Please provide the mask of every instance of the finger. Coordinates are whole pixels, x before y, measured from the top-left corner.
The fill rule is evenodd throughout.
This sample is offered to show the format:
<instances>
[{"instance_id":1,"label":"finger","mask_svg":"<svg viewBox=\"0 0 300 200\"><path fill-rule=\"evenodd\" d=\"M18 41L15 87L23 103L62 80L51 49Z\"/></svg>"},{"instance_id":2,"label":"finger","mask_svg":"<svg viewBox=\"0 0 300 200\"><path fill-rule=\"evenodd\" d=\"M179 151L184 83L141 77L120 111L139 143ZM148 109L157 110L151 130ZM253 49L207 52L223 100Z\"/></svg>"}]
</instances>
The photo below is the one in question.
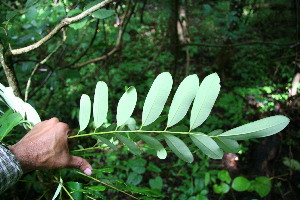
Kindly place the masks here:
<instances>
[{"instance_id":1,"label":"finger","mask_svg":"<svg viewBox=\"0 0 300 200\"><path fill-rule=\"evenodd\" d=\"M84 159L80 157L75 156L71 156L71 159L69 164L68 167L72 168L76 168L80 170L86 174L86 175L90 176L92 173L92 168L90 164Z\"/></svg>"},{"instance_id":2,"label":"finger","mask_svg":"<svg viewBox=\"0 0 300 200\"><path fill-rule=\"evenodd\" d=\"M59 119L55 117L52 118L48 120L46 120L47 122L53 124L57 124L59 121Z\"/></svg>"}]
</instances>

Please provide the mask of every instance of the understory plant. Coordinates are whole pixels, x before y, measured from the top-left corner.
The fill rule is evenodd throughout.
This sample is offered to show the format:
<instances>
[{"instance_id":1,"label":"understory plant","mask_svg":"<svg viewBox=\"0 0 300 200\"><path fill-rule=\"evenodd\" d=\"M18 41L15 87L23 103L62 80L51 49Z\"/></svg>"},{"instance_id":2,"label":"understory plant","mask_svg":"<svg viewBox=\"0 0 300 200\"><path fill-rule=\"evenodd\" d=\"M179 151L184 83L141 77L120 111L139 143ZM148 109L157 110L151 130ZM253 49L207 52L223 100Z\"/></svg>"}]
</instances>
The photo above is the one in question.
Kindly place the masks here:
<instances>
[{"instance_id":1,"label":"understory plant","mask_svg":"<svg viewBox=\"0 0 300 200\"><path fill-rule=\"evenodd\" d=\"M101 148L110 149L117 151L119 146L125 146L133 155L142 155L142 150L149 149L153 149L159 159L166 159L169 149L179 158L184 161L190 163L194 162L194 157L190 149L196 147L207 156L214 159L222 159L224 152L233 153L237 153L240 149L240 144L236 141L269 136L274 134L282 130L288 125L289 121L287 117L279 115L258 120L224 132L223 130L218 129L208 133L197 131L198 128L209 116L220 91L220 77L215 73L208 75L199 85L199 79L196 74L188 76L182 81L176 91L172 101L167 115L161 115L164 110L165 105L171 92L173 82L172 77L169 72L163 72L157 76L150 89L145 100L142 112L141 124L139 126L135 119L131 117L137 102L137 92L134 86L128 87L120 99L117 106L116 123L111 123L107 122L107 115L109 107L108 94L108 88L105 82L99 81L96 86L93 105L89 96L85 94L82 95L80 100L79 123L79 130L78 134L68 138L76 138L91 137L96 140L95 145L85 148L81 147L78 152L82 152ZM157 197L161 197L161 194L147 188L125 187L122 190L117 187L121 184L98 180L96 176L88 178L100 185L96 186L84 187L77 182L72 182L64 185L62 176L55 179L59 185L52 199L56 199L63 188L71 199L82 199L75 196L84 193L95 198L102 195L98 193L109 187L137 199L144 199ZM22 106L26 103L16 104L23 101L18 98L14 97L10 91L7 96L8 89L1 86L1 92L2 100L16 112L22 113L19 122L26 119L24 113L33 113L31 107ZM177 124L184 119L192 104L189 121L189 128ZM32 119L29 114L27 120L34 119L30 122L34 124L40 121L36 113ZM157 130L158 125L166 124L164 129ZM133 196L134 193L146 195L138 198ZM104 173L96 168L95 173ZM85 176L83 173L76 171L76 173ZM168 149L162 144L166 143ZM242 190L249 190L247 187ZM89 128L94 131L89 132ZM93 120L90 119L93 114Z\"/></svg>"}]
</instances>

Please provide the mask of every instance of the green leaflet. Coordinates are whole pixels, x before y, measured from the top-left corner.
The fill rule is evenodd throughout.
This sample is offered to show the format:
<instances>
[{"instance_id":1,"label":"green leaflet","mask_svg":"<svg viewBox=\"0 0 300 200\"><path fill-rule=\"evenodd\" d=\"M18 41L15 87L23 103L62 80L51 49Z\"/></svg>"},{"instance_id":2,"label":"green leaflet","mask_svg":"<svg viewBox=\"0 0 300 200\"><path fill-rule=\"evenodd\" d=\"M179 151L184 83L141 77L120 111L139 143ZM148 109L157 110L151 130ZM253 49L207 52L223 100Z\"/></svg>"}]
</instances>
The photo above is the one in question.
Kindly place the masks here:
<instances>
[{"instance_id":1,"label":"green leaflet","mask_svg":"<svg viewBox=\"0 0 300 200\"><path fill-rule=\"evenodd\" d=\"M199 87L199 80L196 74L188 76L181 82L175 94L171 104L169 112L168 117L167 127L170 127L174 125L184 118L196 94Z\"/></svg>"},{"instance_id":2,"label":"green leaflet","mask_svg":"<svg viewBox=\"0 0 300 200\"><path fill-rule=\"evenodd\" d=\"M130 139L125 137L121 135L116 133L115 136L128 147L131 152L136 155L140 155L142 153L138 146Z\"/></svg>"},{"instance_id":3,"label":"green leaflet","mask_svg":"<svg viewBox=\"0 0 300 200\"><path fill-rule=\"evenodd\" d=\"M159 74L155 80L154 81L148 93L143 107L142 120L142 126L146 126L150 124L156 120L158 118L162 111L170 93L172 86L173 82L171 74L168 72L164 72L160 74Z\"/></svg>"},{"instance_id":4,"label":"green leaflet","mask_svg":"<svg viewBox=\"0 0 300 200\"><path fill-rule=\"evenodd\" d=\"M134 118L130 117L126 122L126 124L131 131L137 130L136 129L136 120Z\"/></svg>"},{"instance_id":5,"label":"green leaflet","mask_svg":"<svg viewBox=\"0 0 300 200\"><path fill-rule=\"evenodd\" d=\"M80 103L79 120L80 130L78 131L83 131L87 126L89 122L91 113L91 101L88 95L84 94L81 96Z\"/></svg>"},{"instance_id":6,"label":"green leaflet","mask_svg":"<svg viewBox=\"0 0 300 200\"><path fill-rule=\"evenodd\" d=\"M191 112L190 126L190 130L194 129L201 125L207 118L208 117L220 91L220 79L217 73L213 73L204 78L204 79L200 85L195 98Z\"/></svg>"},{"instance_id":7,"label":"green leaflet","mask_svg":"<svg viewBox=\"0 0 300 200\"><path fill-rule=\"evenodd\" d=\"M240 146L236 140L229 139L220 137L212 137L212 138L219 146L222 150L228 153L236 153L240 151ZM210 136L214 136L219 135L224 131L220 130L215 130L208 134Z\"/></svg>"},{"instance_id":8,"label":"green leaflet","mask_svg":"<svg viewBox=\"0 0 300 200\"><path fill-rule=\"evenodd\" d=\"M221 159L223 156L223 152L217 144L213 139L207 136L202 133L198 133L194 134L191 134L190 136L195 145L205 154L211 158L216 159Z\"/></svg>"},{"instance_id":9,"label":"green leaflet","mask_svg":"<svg viewBox=\"0 0 300 200\"><path fill-rule=\"evenodd\" d=\"M157 151L157 154L158 158L163 159L165 159L167 157L167 153L165 149L161 143L156 139L155 138L148 135L142 134L138 134L139 137L149 145L149 146Z\"/></svg>"},{"instance_id":10,"label":"green leaflet","mask_svg":"<svg viewBox=\"0 0 300 200\"><path fill-rule=\"evenodd\" d=\"M244 140L254 138L264 137L272 135L279 132L285 128L288 124L290 120L286 117L284 116L278 115L276 116L268 117L254 122L243 125L225 132L224 133L219 135L219 138L233 139L236 140Z\"/></svg>"},{"instance_id":11,"label":"green leaflet","mask_svg":"<svg viewBox=\"0 0 300 200\"><path fill-rule=\"evenodd\" d=\"M104 143L111 148L116 151L119 149L107 139L103 137L99 136L97 136L97 139L99 139Z\"/></svg>"},{"instance_id":12,"label":"green leaflet","mask_svg":"<svg viewBox=\"0 0 300 200\"><path fill-rule=\"evenodd\" d=\"M190 163L193 162L194 159L192 154L189 149L183 141L175 136L174 136L170 134L165 133L163 135L165 139L167 144L174 153L181 159L185 161Z\"/></svg>"},{"instance_id":13,"label":"green leaflet","mask_svg":"<svg viewBox=\"0 0 300 200\"><path fill-rule=\"evenodd\" d=\"M236 140L221 138L213 138L213 139L219 146L222 150L228 153L236 153L240 151L241 149L241 148L237 141Z\"/></svg>"},{"instance_id":14,"label":"green leaflet","mask_svg":"<svg viewBox=\"0 0 300 200\"><path fill-rule=\"evenodd\" d=\"M117 110L117 125L118 127L126 123L127 120L129 119L133 112L136 104L137 98L137 93L135 87L131 86L126 91L122 96L118 103Z\"/></svg>"},{"instance_id":15,"label":"green leaflet","mask_svg":"<svg viewBox=\"0 0 300 200\"><path fill-rule=\"evenodd\" d=\"M94 98L93 109L94 123L96 128L99 128L106 120L108 109L108 88L105 82L101 81L99 81L96 86Z\"/></svg>"}]
</instances>

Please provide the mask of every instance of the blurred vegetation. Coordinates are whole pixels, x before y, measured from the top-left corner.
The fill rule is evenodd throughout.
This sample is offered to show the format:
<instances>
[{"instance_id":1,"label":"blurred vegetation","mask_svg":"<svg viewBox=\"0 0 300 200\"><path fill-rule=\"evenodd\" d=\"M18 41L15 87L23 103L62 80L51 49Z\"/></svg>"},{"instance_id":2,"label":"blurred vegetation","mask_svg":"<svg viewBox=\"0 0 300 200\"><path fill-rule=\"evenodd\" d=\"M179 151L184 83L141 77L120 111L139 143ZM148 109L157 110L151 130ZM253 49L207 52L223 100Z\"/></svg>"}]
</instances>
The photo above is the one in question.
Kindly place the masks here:
<instances>
[{"instance_id":1,"label":"blurred vegetation","mask_svg":"<svg viewBox=\"0 0 300 200\"><path fill-rule=\"evenodd\" d=\"M149 153L141 156L134 156L123 148L116 152L103 149L79 154L89 160L95 169L95 176L105 182L135 195L145 195L153 196L144 199L202 200L209 199L299 199L299 172L300 150L298 142L300 138L300 114L299 81L300 77L299 42L299 2L295 0L215 0L211 1L171 0L160 1L152 0L118 0L108 4L104 7L79 21L63 27L47 41L35 49L25 53L15 53L21 48L26 47L42 39L65 18L75 16L101 1L87 1L55 0L51 1L29 0L9 1L3 0L0 5L1 19L0 35L6 69L4 65L0 70L0 82L7 86L13 84L19 91L19 95L38 110L42 119L48 119L54 116L78 129L79 98L84 93L93 96L95 86L99 79L108 83L110 108L107 123L115 123L116 105L126 86L134 85L138 92L138 104L133 115L139 123L143 102L154 78L163 71L171 71L175 84L175 90L185 75L196 74L201 78L216 71L221 77L221 92L212 113L200 130L205 133L221 127L226 130L251 121L277 114L285 115L291 119L290 125L282 132L267 138L246 141L242 143L242 150L237 154L225 154L222 160L211 160L199 152L195 152L195 161L189 165L170 153L166 160L159 160L149 148ZM99 184L68 169L49 171L39 171L25 174L15 186L2 195L1 199L52 199L58 184L56 177L62 177L77 199L131 199L133 198L108 187L88 188ZM11 145L25 134L23 130L16 129L5 141ZM85 148L95 145L95 140L86 138L80 140L74 149ZM11 71L17 81L13 83L7 75L7 70ZM271 191L262 191L258 189L271 187ZM67 193L63 192L61 198L68 199ZM82 194L83 188L91 192Z\"/></svg>"}]
</instances>

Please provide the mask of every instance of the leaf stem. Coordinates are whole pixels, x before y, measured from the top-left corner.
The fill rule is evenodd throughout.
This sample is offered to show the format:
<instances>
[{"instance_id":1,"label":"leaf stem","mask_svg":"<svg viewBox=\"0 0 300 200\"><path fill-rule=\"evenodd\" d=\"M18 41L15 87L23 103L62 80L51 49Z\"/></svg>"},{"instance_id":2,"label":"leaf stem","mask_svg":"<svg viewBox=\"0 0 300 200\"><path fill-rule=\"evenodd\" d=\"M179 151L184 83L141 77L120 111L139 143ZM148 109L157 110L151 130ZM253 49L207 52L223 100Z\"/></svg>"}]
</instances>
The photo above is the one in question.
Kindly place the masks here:
<instances>
[{"instance_id":1,"label":"leaf stem","mask_svg":"<svg viewBox=\"0 0 300 200\"><path fill-rule=\"evenodd\" d=\"M201 133L194 132L196 133L190 132L181 132L165 131L147 131L141 130L138 130L134 131L112 131L102 132L94 133L82 134L80 135L78 134L74 136L70 136L69 138L85 137L88 136L99 135L115 133L168 133L179 134L188 135L186 134L201 135L211 137L217 137L215 136L211 136Z\"/></svg>"}]
</instances>

